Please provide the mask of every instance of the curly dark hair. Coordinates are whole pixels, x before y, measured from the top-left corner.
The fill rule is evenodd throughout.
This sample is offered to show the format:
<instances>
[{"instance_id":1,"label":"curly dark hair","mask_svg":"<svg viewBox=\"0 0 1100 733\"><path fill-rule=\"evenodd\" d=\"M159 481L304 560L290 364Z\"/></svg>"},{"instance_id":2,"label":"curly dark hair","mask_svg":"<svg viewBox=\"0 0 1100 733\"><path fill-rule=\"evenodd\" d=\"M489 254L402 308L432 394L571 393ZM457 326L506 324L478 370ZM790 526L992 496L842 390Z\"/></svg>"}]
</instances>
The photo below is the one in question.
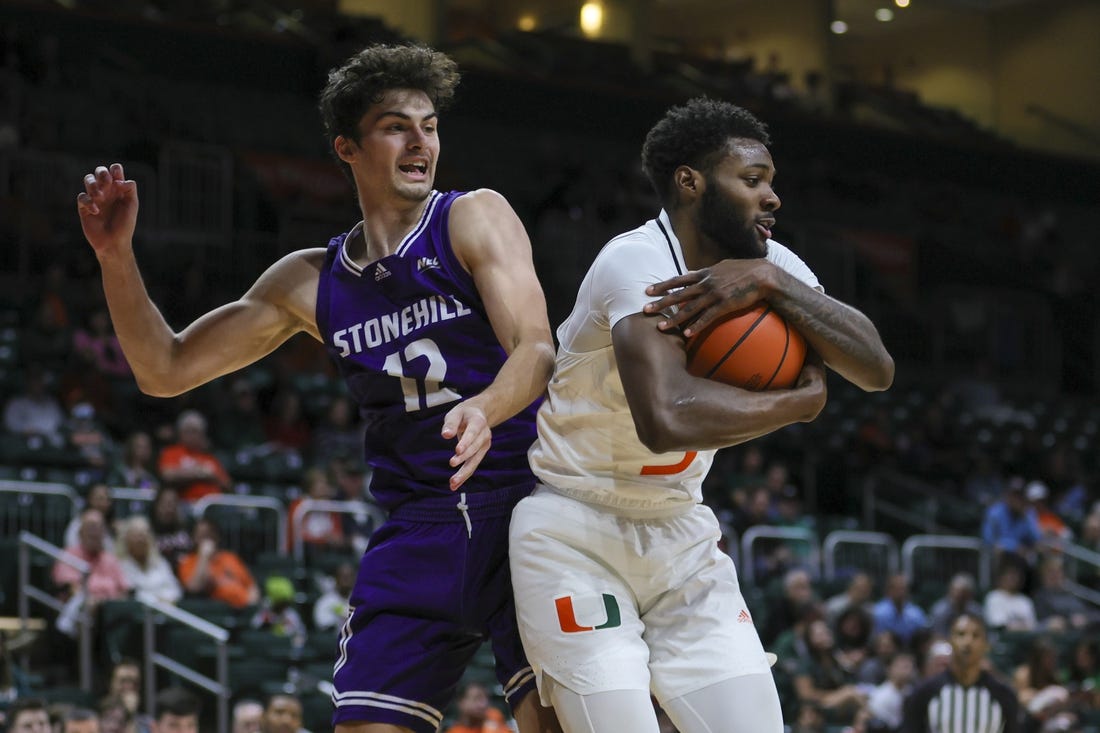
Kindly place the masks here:
<instances>
[{"instance_id":1,"label":"curly dark hair","mask_svg":"<svg viewBox=\"0 0 1100 733\"><path fill-rule=\"evenodd\" d=\"M728 141L733 138L749 138L769 147L770 141L766 125L744 108L725 102L704 97L696 97L681 106L672 107L648 133L642 149L642 165L663 204L670 205L673 173L680 165L687 165L704 172L709 172L725 150Z\"/></svg>"},{"instance_id":2,"label":"curly dark hair","mask_svg":"<svg viewBox=\"0 0 1100 733\"><path fill-rule=\"evenodd\" d=\"M357 141L360 137L358 124L371 105L378 103L387 91L394 89L414 89L422 91L428 96L437 112L442 111L452 102L460 77L456 63L444 54L422 45L398 45L376 44L368 47L352 56L341 66L329 72L327 82L319 97L319 109L330 150L338 135Z\"/></svg>"}]
</instances>

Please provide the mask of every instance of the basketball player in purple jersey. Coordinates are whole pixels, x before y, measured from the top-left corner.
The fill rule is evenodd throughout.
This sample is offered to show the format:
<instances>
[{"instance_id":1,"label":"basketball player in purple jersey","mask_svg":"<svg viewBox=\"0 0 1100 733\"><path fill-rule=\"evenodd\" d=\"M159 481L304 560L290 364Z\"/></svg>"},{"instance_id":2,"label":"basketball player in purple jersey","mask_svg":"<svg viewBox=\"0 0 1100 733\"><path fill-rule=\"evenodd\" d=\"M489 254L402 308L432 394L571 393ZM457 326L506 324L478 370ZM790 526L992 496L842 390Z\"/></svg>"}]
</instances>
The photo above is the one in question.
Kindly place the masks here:
<instances>
[{"instance_id":1,"label":"basketball player in purple jersey","mask_svg":"<svg viewBox=\"0 0 1100 733\"><path fill-rule=\"evenodd\" d=\"M542 292L534 271L528 236L509 204L492 190L439 194L431 188L440 151L437 112L449 103L459 76L453 60L424 47L372 46L330 73L319 107L334 151L356 185L363 221L322 248L295 251L270 267L241 299L206 314L177 334L168 326L144 289L132 247L138 205L136 186L117 163L88 175L77 205L84 231L101 264L104 289L119 338L142 391L159 396L175 395L258 360L300 330L322 341L333 355L366 421L366 458L373 468L372 493L391 514L365 552L340 637L334 676L335 724L339 733L435 732L469 660L486 637L492 641L499 680L523 733L558 729L551 710L540 706L516 627L506 549L510 510L534 485L525 453L535 437L533 403L544 391L555 356Z\"/></svg>"}]
</instances>

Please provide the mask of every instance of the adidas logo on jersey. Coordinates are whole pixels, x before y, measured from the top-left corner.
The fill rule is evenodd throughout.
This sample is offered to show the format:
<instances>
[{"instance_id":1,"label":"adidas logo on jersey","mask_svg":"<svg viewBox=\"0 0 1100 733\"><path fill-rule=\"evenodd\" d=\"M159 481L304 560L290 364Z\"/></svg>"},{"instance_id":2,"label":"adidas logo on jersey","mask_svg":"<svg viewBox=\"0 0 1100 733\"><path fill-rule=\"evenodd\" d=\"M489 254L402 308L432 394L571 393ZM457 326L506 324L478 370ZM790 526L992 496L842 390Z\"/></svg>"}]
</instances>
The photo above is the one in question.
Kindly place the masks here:
<instances>
[{"instance_id":1,"label":"adidas logo on jersey","mask_svg":"<svg viewBox=\"0 0 1100 733\"><path fill-rule=\"evenodd\" d=\"M417 261L417 270L421 272L428 269L439 269L440 265L437 257L420 257Z\"/></svg>"},{"instance_id":2,"label":"adidas logo on jersey","mask_svg":"<svg viewBox=\"0 0 1100 733\"><path fill-rule=\"evenodd\" d=\"M390 276L391 272L382 264L378 263L375 269L374 278L376 282Z\"/></svg>"},{"instance_id":3,"label":"adidas logo on jersey","mask_svg":"<svg viewBox=\"0 0 1100 733\"><path fill-rule=\"evenodd\" d=\"M752 623L751 617L746 610L742 609L737 617L737 623Z\"/></svg>"}]
</instances>

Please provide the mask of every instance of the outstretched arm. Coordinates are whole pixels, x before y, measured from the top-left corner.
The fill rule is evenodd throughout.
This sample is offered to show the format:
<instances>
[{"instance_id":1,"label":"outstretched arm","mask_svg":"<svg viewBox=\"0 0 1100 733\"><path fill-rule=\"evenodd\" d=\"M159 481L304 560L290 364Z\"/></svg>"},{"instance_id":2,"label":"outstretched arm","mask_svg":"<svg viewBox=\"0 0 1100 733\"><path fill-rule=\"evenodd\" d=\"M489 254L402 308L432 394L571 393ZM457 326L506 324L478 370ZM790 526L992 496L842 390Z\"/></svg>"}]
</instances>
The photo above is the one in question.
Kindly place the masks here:
<instances>
[{"instance_id":1,"label":"outstretched arm","mask_svg":"<svg viewBox=\"0 0 1100 733\"><path fill-rule=\"evenodd\" d=\"M506 200L495 192L485 189L460 197L452 206L449 227L452 244L457 257L472 275L497 338L509 356L492 383L482 392L458 404L445 416L443 436L459 438L450 465L459 468L450 481L451 490L456 490L469 478L491 445L491 429L529 405L544 392L553 368L554 351L543 292L533 266L530 241L521 222Z\"/></svg>"},{"instance_id":2,"label":"outstretched arm","mask_svg":"<svg viewBox=\"0 0 1100 733\"><path fill-rule=\"evenodd\" d=\"M173 396L260 359L296 332L305 330L318 337L313 311L319 267L324 250L308 250L288 255L270 268L241 299L202 316L180 333L173 331L147 293L132 248L138 210L137 183L125 179L122 165L115 163L109 169L101 166L84 178L85 192L78 195L78 211L84 233L101 265L103 285L116 334L141 390L154 396Z\"/></svg>"},{"instance_id":3,"label":"outstretched arm","mask_svg":"<svg viewBox=\"0 0 1100 733\"><path fill-rule=\"evenodd\" d=\"M712 266L661 282L647 289L647 294L664 297L646 307L646 313L657 313L674 305L678 306L678 311L658 325L663 330L683 328L686 336L699 332L715 319L764 299L805 337L810 346L821 356L829 367L854 384L867 391L886 390L893 382L894 364L874 325L863 313L811 287L765 259L736 260L728 258Z\"/></svg>"},{"instance_id":4,"label":"outstretched arm","mask_svg":"<svg viewBox=\"0 0 1100 733\"><path fill-rule=\"evenodd\" d=\"M690 375L687 371L684 341L679 335L663 332L654 327L654 317L637 314L622 318L612 329L612 342L624 390L641 443L655 453L715 449L741 443L793 423L812 421L824 406L827 397L823 370L809 359L795 387L788 390L750 391Z\"/></svg>"}]
</instances>

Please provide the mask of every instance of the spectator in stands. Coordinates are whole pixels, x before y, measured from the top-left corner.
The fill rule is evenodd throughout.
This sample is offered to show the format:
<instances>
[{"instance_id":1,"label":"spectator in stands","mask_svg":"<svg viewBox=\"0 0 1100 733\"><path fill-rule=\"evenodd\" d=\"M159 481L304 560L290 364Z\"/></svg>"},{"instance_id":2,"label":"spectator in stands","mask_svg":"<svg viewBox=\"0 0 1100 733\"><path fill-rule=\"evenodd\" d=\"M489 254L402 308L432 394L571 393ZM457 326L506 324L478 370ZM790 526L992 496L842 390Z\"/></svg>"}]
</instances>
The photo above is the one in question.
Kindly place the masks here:
<instances>
[{"instance_id":1,"label":"spectator in stands","mask_svg":"<svg viewBox=\"0 0 1100 733\"><path fill-rule=\"evenodd\" d=\"M371 519L366 510L366 504L372 501L366 494L370 473L366 465L356 458L343 457L333 461L329 467L331 477L339 492L338 498L347 501L362 502L365 510L361 513L346 513L341 515L343 535L358 556L365 550L374 529Z\"/></svg>"},{"instance_id":2,"label":"spectator in stands","mask_svg":"<svg viewBox=\"0 0 1100 733\"><path fill-rule=\"evenodd\" d=\"M994 588L987 593L983 607L983 613L986 624L993 629L1005 629L1013 631L1027 631L1034 630L1038 624L1033 601L1022 592L1023 578L1022 561L1012 556L1004 555L1001 559L995 581Z\"/></svg>"},{"instance_id":3,"label":"spectator in stands","mask_svg":"<svg viewBox=\"0 0 1100 733\"><path fill-rule=\"evenodd\" d=\"M113 378L129 378L132 373L113 330L109 315L105 307L98 306L87 313L85 326L74 331L72 344L74 353L85 367L105 376Z\"/></svg>"},{"instance_id":4,"label":"spectator in stands","mask_svg":"<svg viewBox=\"0 0 1100 733\"><path fill-rule=\"evenodd\" d=\"M314 627L318 630L334 629L345 620L348 609L348 599L355 582L356 567L349 561L340 563L335 570L329 587L315 602L313 613Z\"/></svg>"},{"instance_id":5,"label":"spectator in stands","mask_svg":"<svg viewBox=\"0 0 1100 733\"><path fill-rule=\"evenodd\" d=\"M308 546L320 549L329 548L339 549L347 547L348 543L344 537L342 517L339 513L323 511L312 511L301 520L301 541ZM329 481L327 473L321 468L312 468L305 471L303 478L306 489L306 498L316 501L333 500L335 496L335 489ZM303 498L298 498L291 502L287 516L288 527L287 538L292 549L294 545L296 520Z\"/></svg>"},{"instance_id":6,"label":"spectator in stands","mask_svg":"<svg viewBox=\"0 0 1100 733\"><path fill-rule=\"evenodd\" d=\"M96 483L89 488L85 503L85 508L98 510L104 519L104 535L103 540L105 552L115 553L115 525L113 501L108 486L103 483ZM65 547L71 547L79 544L79 533L83 518L82 514L73 518L66 527L63 540Z\"/></svg>"},{"instance_id":7,"label":"spectator in stands","mask_svg":"<svg viewBox=\"0 0 1100 733\"><path fill-rule=\"evenodd\" d=\"M178 489L162 485L154 499L151 515L151 524L158 551L178 573L179 559L193 550L194 546L191 528L187 520L188 516L180 502Z\"/></svg>"},{"instance_id":8,"label":"spectator in stands","mask_svg":"<svg viewBox=\"0 0 1100 733\"><path fill-rule=\"evenodd\" d=\"M856 672L856 679L859 684L877 686L886 680L890 664L897 655L901 653L902 645L897 635L891 631L880 631L872 635L870 646L870 654Z\"/></svg>"},{"instance_id":9,"label":"spectator in stands","mask_svg":"<svg viewBox=\"0 0 1100 733\"><path fill-rule=\"evenodd\" d=\"M498 731L502 733L508 730L503 714L490 704L488 691L485 686L477 682L468 682L461 688L457 702L458 716L454 724L446 729L446 733L488 733Z\"/></svg>"},{"instance_id":10,"label":"spectator in stands","mask_svg":"<svg viewBox=\"0 0 1100 733\"><path fill-rule=\"evenodd\" d=\"M292 581L284 576L273 575L265 578L263 601L261 606L250 620L252 628L266 630L277 636L289 637L297 647L304 643L307 631L303 621L293 605L295 591Z\"/></svg>"},{"instance_id":11,"label":"spectator in stands","mask_svg":"<svg viewBox=\"0 0 1100 733\"><path fill-rule=\"evenodd\" d=\"M1035 510L1027 504L1023 482L1018 478L1012 478L1009 483L1001 500L993 504L986 510L982 526L982 536L985 543L993 548L997 558L1003 553L1014 553L1026 558L1033 554L1041 535Z\"/></svg>"},{"instance_id":12,"label":"spectator in stands","mask_svg":"<svg viewBox=\"0 0 1100 733\"><path fill-rule=\"evenodd\" d=\"M230 389L230 398L226 401L225 408L218 413L213 428L214 437L218 445L228 450L236 452L257 447L265 443L267 439L264 428L264 420L260 409L255 387L249 378L241 376L233 380Z\"/></svg>"},{"instance_id":13,"label":"spectator in stands","mask_svg":"<svg viewBox=\"0 0 1100 733\"><path fill-rule=\"evenodd\" d=\"M199 701L186 689L179 687L169 687L160 691L155 698L156 717L153 726L153 733L198 733L198 722L200 710Z\"/></svg>"},{"instance_id":14,"label":"spectator in stands","mask_svg":"<svg viewBox=\"0 0 1100 733\"><path fill-rule=\"evenodd\" d=\"M311 448L312 459L316 464L327 465L334 459L345 456L353 456L361 453L364 442L364 426L355 420L356 415L347 396L338 394L330 402L320 423L312 433Z\"/></svg>"},{"instance_id":15,"label":"spectator in stands","mask_svg":"<svg viewBox=\"0 0 1100 733\"><path fill-rule=\"evenodd\" d=\"M774 640L783 630L792 626L802 615L806 607L819 604L809 572L801 568L794 568L785 574L782 581L782 595L776 598L770 599L767 617L767 635L763 640L766 645Z\"/></svg>"},{"instance_id":16,"label":"spectator in stands","mask_svg":"<svg viewBox=\"0 0 1100 733\"><path fill-rule=\"evenodd\" d=\"M1081 525L1079 541L1080 546L1092 551L1100 553L1100 507L1096 507L1086 516ZM1093 566L1086 565L1079 568L1077 579L1080 583L1095 590L1100 590L1100 571Z\"/></svg>"},{"instance_id":17,"label":"spectator in stands","mask_svg":"<svg viewBox=\"0 0 1100 733\"><path fill-rule=\"evenodd\" d=\"M867 694L856 685L853 675L839 664L833 635L824 619L810 623L805 632L805 642L810 656L800 667L794 677L794 685L800 704L814 704L826 711L827 719L850 725L861 709L866 706Z\"/></svg>"},{"instance_id":18,"label":"spectator in stands","mask_svg":"<svg viewBox=\"0 0 1100 733\"><path fill-rule=\"evenodd\" d=\"M50 723L45 701L35 698L20 698L12 703L6 711L8 733L50 733Z\"/></svg>"},{"instance_id":19,"label":"spectator in stands","mask_svg":"<svg viewBox=\"0 0 1100 733\"><path fill-rule=\"evenodd\" d=\"M79 402L72 407L66 426L69 444L77 450L87 467L93 470L97 480L105 480L115 455L115 445L109 434L96 419L96 409L88 402Z\"/></svg>"},{"instance_id":20,"label":"spectator in stands","mask_svg":"<svg viewBox=\"0 0 1100 733\"><path fill-rule=\"evenodd\" d=\"M165 447L161 452L158 462L158 470L164 482L179 488L181 500L192 503L205 496L225 492L231 487L231 480L223 465L209 450L206 419L196 410L184 410L177 420L178 443Z\"/></svg>"},{"instance_id":21,"label":"spectator in stands","mask_svg":"<svg viewBox=\"0 0 1100 733\"><path fill-rule=\"evenodd\" d=\"M107 696L122 700L131 714L136 715L139 709L141 698L141 669L139 664L135 659L123 658L114 665L111 672Z\"/></svg>"},{"instance_id":22,"label":"spectator in stands","mask_svg":"<svg viewBox=\"0 0 1100 733\"><path fill-rule=\"evenodd\" d=\"M77 707L69 711L63 718L62 733L100 733L100 722L99 717L95 711L89 709Z\"/></svg>"},{"instance_id":23,"label":"spectator in stands","mask_svg":"<svg viewBox=\"0 0 1100 733\"><path fill-rule=\"evenodd\" d=\"M1075 718L1069 711L1069 691L1059 683L1058 664L1058 651L1050 639L1039 637L1034 640L1028 653L1027 662L1015 668L1013 683L1020 706L1024 709L1029 720L1034 721L1032 725L1024 726L1027 730L1060 731L1069 730Z\"/></svg>"},{"instance_id":24,"label":"spectator in stands","mask_svg":"<svg viewBox=\"0 0 1100 733\"><path fill-rule=\"evenodd\" d=\"M159 553L154 542L151 526L147 518L139 515L130 517L124 522L121 534L120 564L129 584L134 591L136 598L141 601L156 601L172 604L176 603L182 596L182 589L171 566Z\"/></svg>"},{"instance_id":25,"label":"spectator in stands","mask_svg":"<svg viewBox=\"0 0 1100 733\"><path fill-rule=\"evenodd\" d=\"M748 491L746 497L736 508L733 518L733 526L739 537L743 536L745 532L754 526L769 524L771 516L771 492L763 486L759 486Z\"/></svg>"},{"instance_id":26,"label":"spectator in stands","mask_svg":"<svg viewBox=\"0 0 1100 733\"><path fill-rule=\"evenodd\" d=\"M225 602L237 609L259 602L259 591L253 576L239 556L230 550L220 549L220 531L214 523L207 519L198 519L193 530L193 544L195 551L181 558L178 571L181 582L188 593L201 595Z\"/></svg>"},{"instance_id":27,"label":"spectator in stands","mask_svg":"<svg viewBox=\"0 0 1100 733\"><path fill-rule=\"evenodd\" d=\"M1073 647L1066 675L1066 682L1072 694L1076 707L1081 710L1100 710L1100 639L1096 635L1081 637Z\"/></svg>"},{"instance_id":28,"label":"spectator in stands","mask_svg":"<svg viewBox=\"0 0 1100 733\"><path fill-rule=\"evenodd\" d=\"M955 620L951 630L950 645L950 662L945 670L925 680L905 701L902 733L971 733L966 720L945 715L950 701L966 698L975 700L974 713L981 721L1001 721L1001 726L993 725L991 729L1009 733L1019 733L1018 715L1019 705L1013 690L995 677L985 668L989 646L985 625L979 617L964 613Z\"/></svg>"},{"instance_id":29,"label":"spectator in stands","mask_svg":"<svg viewBox=\"0 0 1100 733\"><path fill-rule=\"evenodd\" d=\"M301 397L295 390L284 388L275 394L272 400L270 414L265 422L265 433L269 444L280 450L300 452L309 445L311 437L310 426L303 413Z\"/></svg>"},{"instance_id":30,"label":"spectator in stands","mask_svg":"<svg viewBox=\"0 0 1100 733\"><path fill-rule=\"evenodd\" d=\"M908 646L916 633L929 628L929 620L923 610L909 599L909 578L903 573L895 573L887 579L883 598L874 605L873 613L876 631L888 630L894 632L904 646Z\"/></svg>"},{"instance_id":31,"label":"spectator in stands","mask_svg":"<svg viewBox=\"0 0 1100 733\"><path fill-rule=\"evenodd\" d=\"M951 578L947 590L946 595L935 602L931 609L930 614L931 627L934 634L939 637L946 638L950 635L950 629L956 617L963 613L970 613L978 616L982 616L982 608L975 598L975 582L973 576L968 573L957 573Z\"/></svg>"},{"instance_id":32,"label":"spectator in stands","mask_svg":"<svg viewBox=\"0 0 1100 733\"><path fill-rule=\"evenodd\" d=\"M261 727L261 720L264 710L264 706L256 700L246 699L237 702L233 708L232 715L232 733L260 733Z\"/></svg>"},{"instance_id":33,"label":"spectator in stands","mask_svg":"<svg viewBox=\"0 0 1100 733\"><path fill-rule=\"evenodd\" d=\"M1049 491L1047 485L1040 481L1032 481L1026 487L1025 496L1034 511L1042 539L1047 541L1056 543L1067 540L1073 535L1070 529L1058 514L1052 510L1048 504Z\"/></svg>"},{"instance_id":34,"label":"spectator in stands","mask_svg":"<svg viewBox=\"0 0 1100 733\"><path fill-rule=\"evenodd\" d=\"M107 481L110 485L133 488L157 489L160 485L153 462L153 445L149 434L143 431L135 431L126 438L120 459L116 461L108 475Z\"/></svg>"},{"instance_id":35,"label":"spectator in stands","mask_svg":"<svg viewBox=\"0 0 1100 733\"><path fill-rule=\"evenodd\" d=\"M838 659L844 668L853 672L858 670L868 657L873 628L873 620L871 614L859 607L850 607L841 613L834 624L829 624L834 633Z\"/></svg>"},{"instance_id":36,"label":"spectator in stands","mask_svg":"<svg viewBox=\"0 0 1100 733\"><path fill-rule=\"evenodd\" d=\"M913 656L907 653L902 653L895 656L889 666L886 680L869 692L868 707L869 718L868 733L887 733L899 730L903 720L904 700L911 691L916 678L916 668Z\"/></svg>"},{"instance_id":37,"label":"spectator in stands","mask_svg":"<svg viewBox=\"0 0 1100 733\"><path fill-rule=\"evenodd\" d=\"M1057 555L1048 555L1042 561L1040 567L1040 587L1033 595L1036 616L1039 623L1049 631L1081 630L1094 623L1100 623L1100 611L1088 605L1079 597L1067 588L1063 558Z\"/></svg>"},{"instance_id":38,"label":"spectator in stands","mask_svg":"<svg viewBox=\"0 0 1100 733\"><path fill-rule=\"evenodd\" d=\"M102 733L137 733L134 724L134 716L121 698L109 696L102 699L98 706L99 721Z\"/></svg>"},{"instance_id":39,"label":"spectator in stands","mask_svg":"<svg viewBox=\"0 0 1100 733\"><path fill-rule=\"evenodd\" d=\"M130 587L116 557L104 548L106 531L104 518L101 512L95 509L87 509L82 513L77 545L64 548L66 552L88 563L90 571L85 584L79 571L59 561L53 567L52 576L55 583L66 588L70 599L86 589L86 603L89 610L104 601L122 598L129 592Z\"/></svg>"},{"instance_id":40,"label":"spectator in stands","mask_svg":"<svg viewBox=\"0 0 1100 733\"><path fill-rule=\"evenodd\" d=\"M24 376L24 391L11 398L5 406L4 415L4 427L8 432L28 437L36 436L56 447L64 444L63 429L66 417L58 400L48 391L47 384L50 377L41 367L32 364Z\"/></svg>"},{"instance_id":41,"label":"spectator in stands","mask_svg":"<svg viewBox=\"0 0 1100 733\"><path fill-rule=\"evenodd\" d=\"M870 575L864 572L858 572L853 575L844 591L829 598L824 604L824 609L827 621L833 625L841 613L849 608L860 608L872 615L874 604L872 600L873 584Z\"/></svg>"},{"instance_id":42,"label":"spectator in stands","mask_svg":"<svg viewBox=\"0 0 1100 733\"><path fill-rule=\"evenodd\" d=\"M298 698L289 694L282 693L271 695L267 700L261 720L260 729L261 733L300 733L302 720L302 705Z\"/></svg>"}]
</instances>

